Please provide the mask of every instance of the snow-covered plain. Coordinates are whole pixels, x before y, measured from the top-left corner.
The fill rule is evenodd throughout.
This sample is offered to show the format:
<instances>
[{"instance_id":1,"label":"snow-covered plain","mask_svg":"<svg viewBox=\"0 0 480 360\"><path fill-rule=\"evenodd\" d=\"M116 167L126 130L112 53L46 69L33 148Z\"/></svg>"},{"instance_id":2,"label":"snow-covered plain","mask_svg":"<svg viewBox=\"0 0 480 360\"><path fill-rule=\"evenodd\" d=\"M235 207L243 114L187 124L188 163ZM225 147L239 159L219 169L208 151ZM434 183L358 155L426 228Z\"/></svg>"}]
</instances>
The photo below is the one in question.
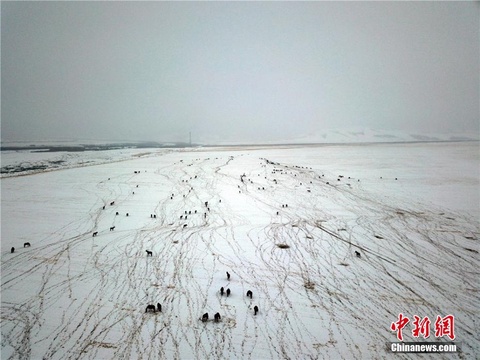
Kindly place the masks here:
<instances>
[{"instance_id":1,"label":"snow-covered plain","mask_svg":"<svg viewBox=\"0 0 480 360\"><path fill-rule=\"evenodd\" d=\"M472 359L480 355L478 320L480 205L479 142L452 143L210 148L167 150L121 150L104 153L58 153L63 169L1 179L1 359L156 359L160 358L303 359L431 358L431 355L388 353L386 343L397 340L390 326L401 313L413 320L413 315L432 319L432 334L427 341L448 341L433 336L435 316L455 315L455 338L462 352L434 357ZM9 152L2 155L2 164L51 163L52 153ZM221 322L200 322L203 313L221 313ZM145 313L146 305L162 303L162 313ZM412 337L410 323L403 331L405 341L423 341ZM230 297L219 295L220 287L232 289ZM253 290L253 299L246 297L247 290ZM255 305L260 309L256 317L252 311Z\"/></svg>"}]
</instances>

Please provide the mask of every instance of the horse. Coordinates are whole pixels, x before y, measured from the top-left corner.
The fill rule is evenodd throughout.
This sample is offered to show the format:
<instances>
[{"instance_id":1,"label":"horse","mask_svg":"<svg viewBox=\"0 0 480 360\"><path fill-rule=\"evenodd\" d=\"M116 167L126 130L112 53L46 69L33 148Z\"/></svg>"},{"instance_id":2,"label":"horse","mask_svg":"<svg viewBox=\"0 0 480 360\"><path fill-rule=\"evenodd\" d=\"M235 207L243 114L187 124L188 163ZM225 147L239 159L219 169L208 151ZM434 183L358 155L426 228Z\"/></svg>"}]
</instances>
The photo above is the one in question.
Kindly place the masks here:
<instances>
[{"instance_id":1,"label":"horse","mask_svg":"<svg viewBox=\"0 0 480 360\"><path fill-rule=\"evenodd\" d=\"M227 270L226 275L227 273L227 278L229 281L230 278L230 274Z\"/></svg>"},{"instance_id":2,"label":"horse","mask_svg":"<svg viewBox=\"0 0 480 360\"><path fill-rule=\"evenodd\" d=\"M183 215L182 216L181 214L180 219L183 219Z\"/></svg>"},{"instance_id":3,"label":"horse","mask_svg":"<svg viewBox=\"0 0 480 360\"><path fill-rule=\"evenodd\" d=\"M187 224L185 224L184 223L183 228L187 227Z\"/></svg>"},{"instance_id":4,"label":"horse","mask_svg":"<svg viewBox=\"0 0 480 360\"><path fill-rule=\"evenodd\" d=\"M147 256L153 256L153 252L148 250L146 250L147 254Z\"/></svg>"},{"instance_id":5,"label":"horse","mask_svg":"<svg viewBox=\"0 0 480 360\"><path fill-rule=\"evenodd\" d=\"M160 303L157 303L157 311L160 312L162 311L162 307Z\"/></svg>"},{"instance_id":6,"label":"horse","mask_svg":"<svg viewBox=\"0 0 480 360\"><path fill-rule=\"evenodd\" d=\"M113 227L110 227L110 231L113 231L115 228L115 226L111 226Z\"/></svg>"},{"instance_id":7,"label":"horse","mask_svg":"<svg viewBox=\"0 0 480 360\"><path fill-rule=\"evenodd\" d=\"M11 249L11 253L14 253L15 249L13 246Z\"/></svg>"},{"instance_id":8,"label":"horse","mask_svg":"<svg viewBox=\"0 0 480 360\"><path fill-rule=\"evenodd\" d=\"M127 218L129 215L129 213L126 213Z\"/></svg>"},{"instance_id":9,"label":"horse","mask_svg":"<svg viewBox=\"0 0 480 360\"><path fill-rule=\"evenodd\" d=\"M224 287L222 287L221 286L220 291L221 296L223 296L224 292Z\"/></svg>"},{"instance_id":10,"label":"horse","mask_svg":"<svg viewBox=\"0 0 480 360\"><path fill-rule=\"evenodd\" d=\"M155 314L156 310L156 309L154 305L147 305L145 312L146 313L149 311L153 311Z\"/></svg>"},{"instance_id":11,"label":"horse","mask_svg":"<svg viewBox=\"0 0 480 360\"><path fill-rule=\"evenodd\" d=\"M115 202L113 201L111 202L110 203L111 206L114 205Z\"/></svg>"},{"instance_id":12,"label":"horse","mask_svg":"<svg viewBox=\"0 0 480 360\"><path fill-rule=\"evenodd\" d=\"M229 288L226 290L227 298L229 296L231 292Z\"/></svg>"},{"instance_id":13,"label":"horse","mask_svg":"<svg viewBox=\"0 0 480 360\"><path fill-rule=\"evenodd\" d=\"M249 296L252 300L253 294L251 290L250 290L248 290L246 294L247 298Z\"/></svg>"},{"instance_id":14,"label":"horse","mask_svg":"<svg viewBox=\"0 0 480 360\"><path fill-rule=\"evenodd\" d=\"M28 242L25 242L23 246L24 246L24 249L26 247L30 247L32 245Z\"/></svg>"},{"instance_id":15,"label":"horse","mask_svg":"<svg viewBox=\"0 0 480 360\"><path fill-rule=\"evenodd\" d=\"M254 306L254 315L257 315L258 311L259 311L258 306Z\"/></svg>"},{"instance_id":16,"label":"horse","mask_svg":"<svg viewBox=\"0 0 480 360\"><path fill-rule=\"evenodd\" d=\"M98 230L97 232L93 232L93 233L92 237L96 237L98 234Z\"/></svg>"},{"instance_id":17,"label":"horse","mask_svg":"<svg viewBox=\"0 0 480 360\"><path fill-rule=\"evenodd\" d=\"M116 212L116 215L119 215L119 212Z\"/></svg>"},{"instance_id":18,"label":"horse","mask_svg":"<svg viewBox=\"0 0 480 360\"><path fill-rule=\"evenodd\" d=\"M208 316L209 318L208 313L204 313L206 314L203 314L202 318L202 322L204 322L208 321Z\"/></svg>"},{"instance_id":19,"label":"horse","mask_svg":"<svg viewBox=\"0 0 480 360\"><path fill-rule=\"evenodd\" d=\"M357 251L355 251L355 253L356 257L361 258L361 253Z\"/></svg>"},{"instance_id":20,"label":"horse","mask_svg":"<svg viewBox=\"0 0 480 360\"><path fill-rule=\"evenodd\" d=\"M219 313L217 312L214 316L214 321L216 322L220 321L221 317Z\"/></svg>"}]
</instances>

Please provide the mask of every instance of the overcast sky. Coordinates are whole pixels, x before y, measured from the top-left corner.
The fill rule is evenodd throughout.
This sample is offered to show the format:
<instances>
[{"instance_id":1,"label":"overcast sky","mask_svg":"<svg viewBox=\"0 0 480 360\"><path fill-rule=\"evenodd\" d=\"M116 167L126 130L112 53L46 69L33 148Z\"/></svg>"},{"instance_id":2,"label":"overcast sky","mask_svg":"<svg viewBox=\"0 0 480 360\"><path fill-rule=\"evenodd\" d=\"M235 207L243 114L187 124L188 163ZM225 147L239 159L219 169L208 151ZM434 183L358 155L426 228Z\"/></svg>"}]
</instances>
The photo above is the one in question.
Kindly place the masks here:
<instances>
[{"instance_id":1,"label":"overcast sky","mask_svg":"<svg viewBox=\"0 0 480 360\"><path fill-rule=\"evenodd\" d=\"M479 2L9 2L1 1L1 141L58 139L188 141L188 131L196 142L281 140L334 128L366 128L404 131L408 133L479 133Z\"/></svg>"}]
</instances>

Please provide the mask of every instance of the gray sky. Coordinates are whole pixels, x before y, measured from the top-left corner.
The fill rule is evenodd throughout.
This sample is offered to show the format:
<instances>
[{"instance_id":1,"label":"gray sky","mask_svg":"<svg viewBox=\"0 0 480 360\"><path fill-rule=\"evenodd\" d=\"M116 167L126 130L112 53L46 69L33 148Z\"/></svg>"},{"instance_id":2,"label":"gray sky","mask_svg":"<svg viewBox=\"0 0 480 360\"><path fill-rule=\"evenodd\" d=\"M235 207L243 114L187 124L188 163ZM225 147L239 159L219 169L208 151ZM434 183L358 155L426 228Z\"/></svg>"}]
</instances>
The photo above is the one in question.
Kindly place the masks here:
<instances>
[{"instance_id":1,"label":"gray sky","mask_svg":"<svg viewBox=\"0 0 480 360\"><path fill-rule=\"evenodd\" d=\"M479 133L479 2L76 2L9 2L1 1L1 141L60 139L186 141L191 130L194 142L214 142L220 140L255 141L285 139L333 128L363 127L419 133Z\"/></svg>"}]
</instances>

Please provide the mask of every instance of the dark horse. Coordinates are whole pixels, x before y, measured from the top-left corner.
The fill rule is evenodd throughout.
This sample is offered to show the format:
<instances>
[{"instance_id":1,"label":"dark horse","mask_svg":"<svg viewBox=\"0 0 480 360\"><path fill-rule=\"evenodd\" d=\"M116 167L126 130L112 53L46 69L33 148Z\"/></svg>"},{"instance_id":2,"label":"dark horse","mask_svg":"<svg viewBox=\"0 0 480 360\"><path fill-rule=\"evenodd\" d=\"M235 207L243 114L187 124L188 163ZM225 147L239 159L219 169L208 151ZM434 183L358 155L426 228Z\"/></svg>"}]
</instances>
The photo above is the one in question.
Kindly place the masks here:
<instances>
[{"instance_id":1,"label":"dark horse","mask_svg":"<svg viewBox=\"0 0 480 360\"><path fill-rule=\"evenodd\" d=\"M254 315L257 315L259 308L258 310L258 306L254 306Z\"/></svg>"},{"instance_id":2,"label":"dark horse","mask_svg":"<svg viewBox=\"0 0 480 360\"><path fill-rule=\"evenodd\" d=\"M355 251L355 253L356 257L360 258L361 257L361 253L357 251Z\"/></svg>"},{"instance_id":3,"label":"dark horse","mask_svg":"<svg viewBox=\"0 0 480 360\"><path fill-rule=\"evenodd\" d=\"M221 296L223 296L224 292L224 287L221 287L220 292Z\"/></svg>"},{"instance_id":4,"label":"dark horse","mask_svg":"<svg viewBox=\"0 0 480 360\"><path fill-rule=\"evenodd\" d=\"M246 294L246 296L251 298L252 300L253 294L251 290L248 290Z\"/></svg>"},{"instance_id":5,"label":"dark horse","mask_svg":"<svg viewBox=\"0 0 480 360\"><path fill-rule=\"evenodd\" d=\"M13 246L11 249L11 253L14 253L15 249Z\"/></svg>"},{"instance_id":6,"label":"dark horse","mask_svg":"<svg viewBox=\"0 0 480 360\"><path fill-rule=\"evenodd\" d=\"M97 236L98 234L98 232L93 232L93 237Z\"/></svg>"},{"instance_id":7,"label":"dark horse","mask_svg":"<svg viewBox=\"0 0 480 360\"><path fill-rule=\"evenodd\" d=\"M205 313L204 315L203 313L202 320L204 322L208 321L208 316L209 318L208 313Z\"/></svg>"},{"instance_id":8,"label":"dark horse","mask_svg":"<svg viewBox=\"0 0 480 360\"><path fill-rule=\"evenodd\" d=\"M231 292L229 288L226 290L227 298L229 296Z\"/></svg>"},{"instance_id":9,"label":"dark horse","mask_svg":"<svg viewBox=\"0 0 480 360\"><path fill-rule=\"evenodd\" d=\"M28 242L25 242L24 245L24 249L25 247L29 247L32 245Z\"/></svg>"},{"instance_id":10,"label":"dark horse","mask_svg":"<svg viewBox=\"0 0 480 360\"><path fill-rule=\"evenodd\" d=\"M214 316L214 321L216 322L220 321L221 317L219 313L217 312Z\"/></svg>"},{"instance_id":11,"label":"dark horse","mask_svg":"<svg viewBox=\"0 0 480 360\"><path fill-rule=\"evenodd\" d=\"M154 305L147 305L145 312L146 314L146 312L151 311L155 313L156 311L156 309Z\"/></svg>"},{"instance_id":12,"label":"dark horse","mask_svg":"<svg viewBox=\"0 0 480 360\"><path fill-rule=\"evenodd\" d=\"M147 254L147 256L153 256L153 252L148 250L146 250Z\"/></svg>"},{"instance_id":13,"label":"dark horse","mask_svg":"<svg viewBox=\"0 0 480 360\"><path fill-rule=\"evenodd\" d=\"M160 312L162 311L162 307L160 303L157 303L157 311Z\"/></svg>"}]
</instances>

